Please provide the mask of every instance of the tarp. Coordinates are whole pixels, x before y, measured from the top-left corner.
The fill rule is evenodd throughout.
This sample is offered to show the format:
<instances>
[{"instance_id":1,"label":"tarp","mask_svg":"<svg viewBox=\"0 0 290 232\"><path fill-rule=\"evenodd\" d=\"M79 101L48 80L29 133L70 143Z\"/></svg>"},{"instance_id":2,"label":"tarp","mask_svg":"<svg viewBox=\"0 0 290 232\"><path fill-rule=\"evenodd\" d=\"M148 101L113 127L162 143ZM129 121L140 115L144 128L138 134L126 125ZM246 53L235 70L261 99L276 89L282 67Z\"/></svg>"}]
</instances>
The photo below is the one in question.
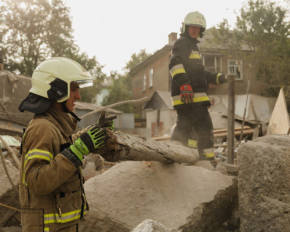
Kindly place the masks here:
<instances>
[{"instance_id":1,"label":"tarp","mask_svg":"<svg viewBox=\"0 0 290 232\"><path fill-rule=\"evenodd\" d=\"M245 106L246 108L246 112L245 119L248 121L252 121L265 123L269 122L271 117L274 106L277 98L270 98L256 95L252 94L249 94L248 99L248 104L246 104L247 100L247 95L236 95L235 102L235 115L239 118L243 118L244 114ZM227 115L227 111L228 99L227 95L211 95L210 98L212 105L209 110L211 112L219 112L223 114L223 115Z\"/></svg>"},{"instance_id":2,"label":"tarp","mask_svg":"<svg viewBox=\"0 0 290 232\"><path fill-rule=\"evenodd\" d=\"M11 136L7 135L2 135L2 137L7 144L12 147L18 147L22 144L20 142ZM1 143L3 142L1 140L0 143L0 148L6 149L5 145Z\"/></svg>"}]
</instances>

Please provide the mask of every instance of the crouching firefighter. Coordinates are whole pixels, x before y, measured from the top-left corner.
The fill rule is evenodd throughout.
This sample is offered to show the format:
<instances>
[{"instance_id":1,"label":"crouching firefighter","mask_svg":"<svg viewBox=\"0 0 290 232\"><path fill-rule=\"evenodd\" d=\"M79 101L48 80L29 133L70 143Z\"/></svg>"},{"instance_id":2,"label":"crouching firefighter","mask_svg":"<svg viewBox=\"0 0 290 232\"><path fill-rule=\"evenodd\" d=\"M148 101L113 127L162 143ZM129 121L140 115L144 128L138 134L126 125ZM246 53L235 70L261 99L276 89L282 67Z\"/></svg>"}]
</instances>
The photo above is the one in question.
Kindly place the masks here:
<instances>
[{"instance_id":1,"label":"crouching firefighter","mask_svg":"<svg viewBox=\"0 0 290 232\"><path fill-rule=\"evenodd\" d=\"M52 232L58 231L65 232L74 232L78 231L78 223L83 220L88 208L84 191L81 167L84 156L97 149L103 146L107 139L106 134L106 129L113 129L113 122L112 118L106 118L103 112L98 123L97 123L84 130L73 135L79 119L73 112L75 102L81 98L79 88L93 85L91 76L86 71L80 64L67 58L55 57L42 62L34 71L32 77L32 87L28 96L19 107L20 112L27 111L35 113L33 118L27 127L22 140L22 154L20 180L20 187L21 223L23 232L37 232L41 231Z\"/></svg>"},{"instance_id":2,"label":"crouching firefighter","mask_svg":"<svg viewBox=\"0 0 290 232\"><path fill-rule=\"evenodd\" d=\"M208 110L208 108L211 104L207 94L209 83L220 84L227 82L227 77L221 73L212 73L204 68L199 50L197 44L200 42L196 39L199 37L202 38L206 28L206 21L204 16L200 13L196 11L187 14L182 25L180 37L175 43L173 47L169 67L172 78L171 95L174 108L177 110L177 122L171 140L173 143L191 147L198 148L199 156L200 160L214 160L214 146L213 125Z\"/></svg>"}]
</instances>

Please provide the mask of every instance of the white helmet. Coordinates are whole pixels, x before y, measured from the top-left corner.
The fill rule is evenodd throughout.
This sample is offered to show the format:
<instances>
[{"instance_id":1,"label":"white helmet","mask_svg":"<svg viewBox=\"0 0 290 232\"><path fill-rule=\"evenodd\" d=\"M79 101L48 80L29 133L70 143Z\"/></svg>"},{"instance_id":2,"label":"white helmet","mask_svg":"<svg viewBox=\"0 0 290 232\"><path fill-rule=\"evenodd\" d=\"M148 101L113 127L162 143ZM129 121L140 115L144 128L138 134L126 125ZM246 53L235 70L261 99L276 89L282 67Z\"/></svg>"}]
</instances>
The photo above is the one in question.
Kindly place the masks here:
<instances>
[{"instance_id":1,"label":"white helmet","mask_svg":"<svg viewBox=\"0 0 290 232\"><path fill-rule=\"evenodd\" d=\"M70 83L74 82L78 83L80 88L85 87L92 86L93 84L92 78L82 66L78 63L70 59L61 57L56 57L46 60L39 65L37 67L33 73L32 78L32 87L29 92L48 99L59 102L63 102L70 97Z\"/></svg>"},{"instance_id":2,"label":"white helmet","mask_svg":"<svg viewBox=\"0 0 290 232\"><path fill-rule=\"evenodd\" d=\"M51 104L53 102L65 103L65 102L70 96L70 84L73 82L78 83L80 88L85 87L92 86L93 84L92 78L84 68L78 63L70 59L62 57L56 57L43 61L34 71L32 77L32 87L29 92L30 92L29 96L23 101L19 107L19 111L27 111L35 113L41 113L45 111Z\"/></svg>"},{"instance_id":3,"label":"white helmet","mask_svg":"<svg viewBox=\"0 0 290 232\"><path fill-rule=\"evenodd\" d=\"M200 31L204 32L206 28L206 20L203 14L202 14L197 11L193 12L188 13L184 19L184 22L182 24L181 33L184 33L185 31L185 27L186 25L190 26L194 26L201 27L202 30Z\"/></svg>"}]
</instances>

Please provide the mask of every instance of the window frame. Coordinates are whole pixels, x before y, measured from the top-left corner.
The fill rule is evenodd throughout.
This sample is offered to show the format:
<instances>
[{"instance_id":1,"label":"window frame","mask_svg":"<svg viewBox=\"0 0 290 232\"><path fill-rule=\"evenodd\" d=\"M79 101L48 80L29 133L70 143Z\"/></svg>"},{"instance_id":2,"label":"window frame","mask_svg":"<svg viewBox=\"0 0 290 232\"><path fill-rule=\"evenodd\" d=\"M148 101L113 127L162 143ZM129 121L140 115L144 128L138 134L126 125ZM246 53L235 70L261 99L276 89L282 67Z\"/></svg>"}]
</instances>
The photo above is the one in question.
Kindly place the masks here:
<instances>
[{"instance_id":1,"label":"window frame","mask_svg":"<svg viewBox=\"0 0 290 232\"><path fill-rule=\"evenodd\" d=\"M146 73L144 73L143 76L143 86L142 90L143 92L146 91L146 83L147 85L146 80L147 82L146 77Z\"/></svg>"},{"instance_id":2,"label":"window frame","mask_svg":"<svg viewBox=\"0 0 290 232\"><path fill-rule=\"evenodd\" d=\"M204 68L210 70L212 72L222 72L222 57L221 55L209 54L203 54L202 57L202 62L204 66ZM209 58L213 58L214 66L212 67L207 67L206 64L206 59ZM214 70L211 70L211 68L214 68ZM219 62L218 60L219 58Z\"/></svg>"},{"instance_id":3,"label":"window frame","mask_svg":"<svg viewBox=\"0 0 290 232\"><path fill-rule=\"evenodd\" d=\"M150 68L149 71L149 83L148 87L151 88L153 87L153 78L154 72L153 68Z\"/></svg>"},{"instance_id":4,"label":"window frame","mask_svg":"<svg viewBox=\"0 0 290 232\"><path fill-rule=\"evenodd\" d=\"M243 62L244 61L235 59L231 59L229 60L228 61L228 74L234 74L236 75L236 71L235 73L231 73L230 71L230 67L234 67L235 72L239 66L240 68L240 78L238 78L236 77L235 80L243 80ZM231 65L230 62L237 62L235 63L239 62L239 64L237 64Z\"/></svg>"}]
</instances>

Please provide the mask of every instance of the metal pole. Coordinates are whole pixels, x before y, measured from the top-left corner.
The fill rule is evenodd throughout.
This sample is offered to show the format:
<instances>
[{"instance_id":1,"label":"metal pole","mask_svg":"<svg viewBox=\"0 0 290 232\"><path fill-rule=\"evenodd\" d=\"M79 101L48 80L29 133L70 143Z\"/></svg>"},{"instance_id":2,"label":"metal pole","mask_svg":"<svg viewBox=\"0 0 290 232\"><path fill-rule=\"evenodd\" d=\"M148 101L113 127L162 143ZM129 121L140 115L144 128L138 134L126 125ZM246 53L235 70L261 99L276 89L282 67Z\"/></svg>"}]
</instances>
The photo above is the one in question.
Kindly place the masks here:
<instances>
[{"instance_id":1,"label":"metal pole","mask_svg":"<svg viewBox=\"0 0 290 232\"><path fill-rule=\"evenodd\" d=\"M227 138L227 160L228 164L232 164L234 163L234 159L235 137L234 133L235 113L235 75L229 75L228 80L228 119Z\"/></svg>"},{"instance_id":2,"label":"metal pole","mask_svg":"<svg viewBox=\"0 0 290 232\"><path fill-rule=\"evenodd\" d=\"M246 100L246 104L244 110L243 120L242 123L242 127L239 141L239 145L241 143L243 135L243 130L245 121L245 117L248 104L249 89L250 87L250 78L248 78L247 94Z\"/></svg>"},{"instance_id":3,"label":"metal pole","mask_svg":"<svg viewBox=\"0 0 290 232\"><path fill-rule=\"evenodd\" d=\"M155 132L155 137L158 137L159 135L159 131L160 133L159 129L160 123L160 108L158 108L157 111L156 125Z\"/></svg>"}]
</instances>

